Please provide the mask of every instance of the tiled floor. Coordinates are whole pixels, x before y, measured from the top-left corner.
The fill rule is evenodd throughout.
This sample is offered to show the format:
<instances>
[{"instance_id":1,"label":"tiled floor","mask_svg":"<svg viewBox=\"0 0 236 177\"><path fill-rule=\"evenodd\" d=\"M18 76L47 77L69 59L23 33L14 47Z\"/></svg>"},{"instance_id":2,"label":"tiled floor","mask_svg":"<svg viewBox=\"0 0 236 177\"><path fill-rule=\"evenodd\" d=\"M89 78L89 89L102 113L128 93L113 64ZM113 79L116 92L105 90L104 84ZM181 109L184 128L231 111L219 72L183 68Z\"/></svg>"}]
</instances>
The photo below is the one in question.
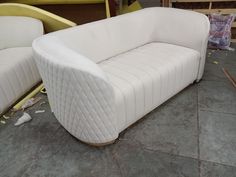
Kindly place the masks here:
<instances>
[{"instance_id":1,"label":"tiled floor","mask_svg":"<svg viewBox=\"0 0 236 177\"><path fill-rule=\"evenodd\" d=\"M32 121L19 127L14 127L14 123L21 114L20 112L13 116L5 125L0 124L0 177L26 177L30 176L67 177L153 177L236 177L236 90L229 82L221 71L222 67L226 67L236 78L236 52L228 51L213 51L209 50L204 77L201 82L190 86L174 97L147 115L137 123L128 129L122 132L115 144L100 148L96 148L88 146L80 142L70 135L57 121L51 112L48 104L37 105L27 110L33 118ZM39 109L45 109L46 113L38 114L33 113ZM47 101L46 96L40 95L44 99L41 101ZM214 64L213 61L218 61L218 64ZM236 44L232 47L236 48Z\"/></svg>"}]
</instances>

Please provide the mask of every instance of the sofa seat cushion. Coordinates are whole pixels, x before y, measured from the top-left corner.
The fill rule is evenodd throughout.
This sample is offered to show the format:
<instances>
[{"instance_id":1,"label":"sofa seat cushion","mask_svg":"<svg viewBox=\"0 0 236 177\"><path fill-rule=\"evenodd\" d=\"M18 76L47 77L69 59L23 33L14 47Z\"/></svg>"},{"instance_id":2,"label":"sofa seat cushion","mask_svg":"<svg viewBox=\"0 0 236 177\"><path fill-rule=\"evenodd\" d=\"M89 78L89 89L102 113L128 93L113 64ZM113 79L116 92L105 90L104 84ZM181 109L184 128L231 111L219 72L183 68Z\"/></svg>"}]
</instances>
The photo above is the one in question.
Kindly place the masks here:
<instances>
[{"instance_id":1,"label":"sofa seat cushion","mask_svg":"<svg viewBox=\"0 0 236 177\"><path fill-rule=\"evenodd\" d=\"M32 48L30 47L20 47L18 48L10 48L2 50L0 50L0 106L0 113L12 104L35 85L36 83L40 81L40 76L37 67L33 58Z\"/></svg>"},{"instance_id":2,"label":"sofa seat cushion","mask_svg":"<svg viewBox=\"0 0 236 177\"><path fill-rule=\"evenodd\" d=\"M162 103L177 93L185 87L196 80L198 71L200 56L199 52L195 51L195 50L179 46L163 43L150 43L114 57L113 57L98 64L107 75L115 91L116 103L118 119L118 123L121 131L130 125Z\"/></svg>"}]
</instances>

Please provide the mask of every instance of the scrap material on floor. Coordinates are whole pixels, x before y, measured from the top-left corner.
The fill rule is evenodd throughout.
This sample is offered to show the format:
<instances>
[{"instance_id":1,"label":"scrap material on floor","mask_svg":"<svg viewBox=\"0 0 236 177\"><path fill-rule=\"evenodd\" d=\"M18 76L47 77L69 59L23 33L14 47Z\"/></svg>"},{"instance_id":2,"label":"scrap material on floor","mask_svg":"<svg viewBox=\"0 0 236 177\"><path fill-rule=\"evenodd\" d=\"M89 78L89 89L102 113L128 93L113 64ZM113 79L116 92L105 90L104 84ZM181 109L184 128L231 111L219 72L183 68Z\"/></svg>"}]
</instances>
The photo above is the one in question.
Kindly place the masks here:
<instances>
[{"instance_id":1,"label":"scrap material on floor","mask_svg":"<svg viewBox=\"0 0 236 177\"><path fill-rule=\"evenodd\" d=\"M22 124L31 120L32 120L32 118L28 113L24 112L23 114L17 121L17 122L13 125L18 126Z\"/></svg>"},{"instance_id":2,"label":"scrap material on floor","mask_svg":"<svg viewBox=\"0 0 236 177\"><path fill-rule=\"evenodd\" d=\"M40 102L27 109L27 113L31 115L33 119L21 126L15 127L14 124L18 118L23 114L19 110L9 119L5 120L6 124L0 123L0 166L1 176L39 176L61 177L76 176L93 177L91 176L101 177L116 176L114 177L149 176L167 177L165 176L178 177L182 176L191 177L236 177L236 151L235 147L236 123L236 93L235 89L222 72L222 67L226 68L232 76L236 76L236 51L207 50L212 54L207 57L205 70L203 78L200 83L191 85L174 97L147 115L141 120L130 128L122 132L116 143L109 146L97 148L86 145L82 143L69 134L59 123L51 112L46 95L40 93L35 97L41 97ZM45 113L39 114L34 113L38 110L45 110ZM236 43L231 47L236 48ZM218 61L217 65L212 61Z\"/></svg>"},{"instance_id":3,"label":"scrap material on floor","mask_svg":"<svg viewBox=\"0 0 236 177\"><path fill-rule=\"evenodd\" d=\"M44 110L39 110L35 111L36 114L43 113L46 111Z\"/></svg>"}]
</instances>

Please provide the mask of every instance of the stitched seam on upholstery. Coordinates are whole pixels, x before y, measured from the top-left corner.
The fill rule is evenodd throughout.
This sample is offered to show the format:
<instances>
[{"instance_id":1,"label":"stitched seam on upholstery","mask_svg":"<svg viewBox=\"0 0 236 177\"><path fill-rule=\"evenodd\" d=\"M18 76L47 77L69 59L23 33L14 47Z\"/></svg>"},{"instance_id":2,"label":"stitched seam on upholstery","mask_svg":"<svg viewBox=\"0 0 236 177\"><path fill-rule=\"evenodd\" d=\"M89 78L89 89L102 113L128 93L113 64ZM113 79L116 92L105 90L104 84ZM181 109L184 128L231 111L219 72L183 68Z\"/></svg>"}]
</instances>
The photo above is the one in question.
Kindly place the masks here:
<instances>
[{"instance_id":1,"label":"stitched seam on upholstery","mask_svg":"<svg viewBox=\"0 0 236 177\"><path fill-rule=\"evenodd\" d=\"M96 122L95 124L94 124L97 129L101 132L105 131L104 130L108 133L106 127L105 128L104 123L102 124L104 129L101 129L101 128L96 125L98 125L97 123L96 117L94 120L94 117L87 108L86 106L86 108L87 110L94 122L95 120ZM93 98L96 98L94 99L98 104L99 106L99 102L97 100L93 90L92 90L88 84L87 80L86 79L82 73L82 77L84 81L85 81L88 88L90 89L90 93L92 93ZM84 91L85 89L80 87L82 90L82 94L85 94L83 95L87 98L89 105L90 103L90 107L93 107L92 100L86 95ZM93 112L94 115L98 114L97 113L96 111L92 109L91 112ZM101 115L97 117L100 119L97 121L101 121L103 122L102 118L101 120ZM101 133L101 135L102 135L104 139L106 139L104 135L104 134ZM73 73L75 77L75 73L73 71ZM100 139L99 136L98 139ZM100 106L99 108L101 108Z\"/></svg>"},{"instance_id":2,"label":"stitched seam on upholstery","mask_svg":"<svg viewBox=\"0 0 236 177\"><path fill-rule=\"evenodd\" d=\"M123 69L119 67L120 68L114 67L120 70L128 73L139 80L139 84L140 82L142 86L143 98L144 104L144 108L143 109L145 113L146 104L145 101L145 90L147 89L145 89L143 81L139 78L141 77L139 77L133 73L128 71L129 70L125 70L125 68L123 71ZM135 108L136 112L136 117L137 115L137 108ZM117 62L112 62L115 63L117 66L117 63L120 64ZM125 66L127 66L126 64Z\"/></svg>"},{"instance_id":3,"label":"stitched seam on upholstery","mask_svg":"<svg viewBox=\"0 0 236 177\"><path fill-rule=\"evenodd\" d=\"M153 83L153 78L149 73L142 69L134 65L132 65L132 66L127 63L124 63L120 61L116 61L116 63L122 64L127 66L135 68L137 70L141 71L150 77L151 79L152 87L151 85L152 91L152 96L153 94L153 86L154 88ZM146 94L147 90L146 90L143 82L140 78L140 80L142 83L144 95L144 112L145 112L151 108L149 108L147 107L146 98ZM151 97L151 102L152 102L151 104L153 105L153 97Z\"/></svg>"},{"instance_id":4,"label":"stitched seam on upholstery","mask_svg":"<svg viewBox=\"0 0 236 177\"><path fill-rule=\"evenodd\" d=\"M125 95L122 90L121 90L119 86L118 86L114 83L112 83L112 86L117 88L121 94L123 98L124 103L126 106L124 106L125 112L125 124L127 124L127 116L128 118L127 114L127 99ZM121 128L120 126L119 129Z\"/></svg>"},{"instance_id":5,"label":"stitched seam on upholstery","mask_svg":"<svg viewBox=\"0 0 236 177\"><path fill-rule=\"evenodd\" d=\"M16 76L18 83L21 88L19 89L22 89L22 84L21 86L22 83L18 81L20 81L19 76L17 73L17 71L15 69L18 67L15 67L11 70L13 71L15 76ZM17 94L14 88L16 88L11 86L13 86L11 82L11 79L7 78L7 82L8 82L10 86L12 91L15 96L15 98ZM8 77L8 75L5 76Z\"/></svg>"},{"instance_id":6,"label":"stitched seam on upholstery","mask_svg":"<svg viewBox=\"0 0 236 177\"><path fill-rule=\"evenodd\" d=\"M131 82L125 79L124 78L113 73L112 74L110 70L109 73L110 74L126 82L126 84L127 82L129 86L130 85L133 90L134 95L134 99L135 103L134 102L135 105L134 110L135 108L134 112L135 111L134 115L135 114L136 117L136 97L135 91L136 92L134 87L132 83L131 85Z\"/></svg>"},{"instance_id":7,"label":"stitched seam on upholstery","mask_svg":"<svg viewBox=\"0 0 236 177\"><path fill-rule=\"evenodd\" d=\"M112 119L116 118L114 117L111 118L110 116L114 116L115 113L113 109L111 109L111 105L106 102L108 102L111 100L106 100L104 99L104 95L101 90L102 90L101 86L98 83L97 85L97 81L96 78L91 77L93 76L88 76L88 77L90 80L90 82L87 82L87 80L85 81L89 84L88 85L91 89L91 85L90 84L92 83L97 86L95 87L98 88L98 94L100 94L99 98L102 98L103 99L102 103L97 99L96 94L94 91L95 90L92 90L94 97L100 108L102 116L105 115L107 115L107 119L106 122L109 122L110 126L114 129L116 127L113 127L112 120ZM102 120L103 124L103 128L107 131L108 135L110 133L104 124L104 120ZM106 111L103 109L108 108L107 111ZM107 105L105 107L103 104L103 103ZM105 83L101 83L104 84L107 86ZM106 99L107 95L105 97ZM104 93L106 94L107 94L108 93ZM108 112L109 110L109 114ZM100 116L99 118L101 118ZM114 107L114 104L113 105Z\"/></svg>"},{"instance_id":8,"label":"stitched seam on upholstery","mask_svg":"<svg viewBox=\"0 0 236 177\"><path fill-rule=\"evenodd\" d=\"M137 108L137 104L136 106L137 100L137 95L135 87L133 84L129 84L133 86L132 87L134 91L135 99L135 104L134 102L135 106L135 116L137 116L137 109L136 111ZM131 73L128 72L128 71L117 68L113 66L109 66L115 69L116 70L122 71L127 73L135 77L136 78L140 81L140 79ZM126 82L130 83L132 82L128 81ZM124 80L125 80L123 77L121 78Z\"/></svg>"},{"instance_id":9,"label":"stitched seam on upholstery","mask_svg":"<svg viewBox=\"0 0 236 177\"><path fill-rule=\"evenodd\" d=\"M71 117L72 119L72 108L74 107L73 104L74 106L74 101L75 97L73 96L72 98L70 97L69 96L70 100L68 104L67 104L69 107L67 113L69 112L69 115L66 116L70 118L66 121L66 123L68 128L73 131L72 126L74 124L72 124L74 121L74 119L70 120ZM65 90L67 91L70 91L69 87L69 83L67 88L69 88ZM67 94L67 96L69 92L66 92ZM68 98L68 96L66 97ZM70 122L71 121L73 122Z\"/></svg>"},{"instance_id":10,"label":"stitched seam on upholstery","mask_svg":"<svg viewBox=\"0 0 236 177\"><path fill-rule=\"evenodd\" d=\"M106 104L108 103L106 102L111 100L106 100L103 96L104 95L101 90L103 89L101 89L99 84L97 84L96 79L97 78L94 79L90 76L88 76L91 82L88 82L88 84L90 87L91 89L91 83L92 81L95 86L96 84L96 88L100 88L98 89L98 93L102 95L101 98L102 100L106 105L105 107L103 104L100 104L100 101L95 100L98 102L104 113L105 114L107 114L108 118L110 116L109 113L108 114L105 110L104 112L104 108L111 108L108 106L111 106ZM95 93L94 91L94 95L97 95ZM111 109L110 111L112 112ZM112 90L112 87L111 88Z\"/></svg>"},{"instance_id":11,"label":"stitched seam on upholstery","mask_svg":"<svg viewBox=\"0 0 236 177\"><path fill-rule=\"evenodd\" d=\"M172 57L167 57L166 59L166 56L161 56L161 58L166 62L163 62L159 60L154 60L154 58L152 57L149 58L153 61L158 61L158 63L162 63L167 64L165 63L170 63L170 65L166 65L168 69L168 79L167 83L168 85L167 84L168 88L168 92L167 90L168 95L167 98L170 94L171 96L171 89L170 84L171 86L170 81L170 74L171 70L169 66L172 66L172 62L169 60L173 60ZM153 54L148 51L145 51L145 54L139 51L136 52L139 53L142 55L147 55L152 56ZM164 99L166 98L161 98ZM162 50L161 52L163 52Z\"/></svg>"},{"instance_id":12,"label":"stitched seam on upholstery","mask_svg":"<svg viewBox=\"0 0 236 177\"><path fill-rule=\"evenodd\" d=\"M154 85L153 87L154 84L153 83L154 83L152 75L141 67L136 66L132 65L132 68L133 67L137 69L137 70L141 70L143 72L147 75L148 75L152 78L152 90L155 90L153 89ZM127 66L131 66L129 63L127 63L121 62L124 60L120 61L117 61L117 63L126 64ZM153 103L153 98L152 100L152 105Z\"/></svg>"},{"instance_id":13,"label":"stitched seam on upholstery","mask_svg":"<svg viewBox=\"0 0 236 177\"><path fill-rule=\"evenodd\" d=\"M7 81L9 84L11 88L10 88L12 91L14 95L14 97L17 97L17 94L14 88L16 88L12 86L14 86L11 81L12 80L8 78ZM19 83L20 80L18 75L16 71L15 72L15 67L14 69L12 69L14 72L17 79L18 83L21 88L20 88L22 91L22 86L20 81ZM6 77L8 77L7 75ZM10 99L9 100L10 102Z\"/></svg>"},{"instance_id":14,"label":"stitched seam on upholstery","mask_svg":"<svg viewBox=\"0 0 236 177\"><path fill-rule=\"evenodd\" d=\"M172 57L169 59L168 60L165 60L167 63L170 63L170 66L172 62L171 62L173 59ZM152 53L149 52L149 51L145 51L146 52L146 54L152 55ZM137 51L137 53L140 53L141 55L145 55L142 53L143 52ZM169 72L170 72L170 68L168 69L168 78L169 78ZM169 93L168 95L174 94L169 91L167 92ZM163 63L162 61L159 60L157 60L159 63ZM152 61L155 61L155 60L153 60L153 58L152 57L150 57L152 59ZM170 81L168 81L168 86ZM162 59L164 56L162 56ZM162 99L164 99L163 97ZM163 52L163 51L162 51ZM175 60L174 60L175 61ZM165 63L165 62L164 63ZM169 79L168 79L169 80Z\"/></svg>"},{"instance_id":15,"label":"stitched seam on upholstery","mask_svg":"<svg viewBox=\"0 0 236 177\"><path fill-rule=\"evenodd\" d=\"M23 66L21 61L19 64L19 65L22 71L23 75L23 76L26 80L26 84L25 82L26 85L30 85L30 81L28 76L27 75L25 71L24 64ZM22 86L22 87L22 92L24 89L23 90L24 86ZM21 81L20 83L22 83Z\"/></svg>"},{"instance_id":16,"label":"stitched seam on upholstery","mask_svg":"<svg viewBox=\"0 0 236 177\"><path fill-rule=\"evenodd\" d=\"M9 98L8 98L4 88L0 85L0 89L2 90L3 95L4 95L6 100L8 101L6 102L9 102ZM1 100L2 100L2 99L1 98Z\"/></svg>"},{"instance_id":17,"label":"stitched seam on upholstery","mask_svg":"<svg viewBox=\"0 0 236 177\"><path fill-rule=\"evenodd\" d=\"M88 127L89 129L96 138L96 139L100 140L102 138L98 137L98 136L96 132L98 129L99 130L95 124L95 127L97 130L93 129L90 125L90 121L88 124L88 120L87 122L86 120L82 122L85 122L83 123L87 125L87 129ZM89 110L88 110L86 106L82 106L84 107L86 111L89 116L89 120L90 119L94 116L91 116L91 114ZM75 73L72 71L72 76L76 82L76 86L78 82L78 81ZM75 87L80 89L76 92L74 93L78 95L80 94L77 92L81 91L82 92L80 93L85 95L86 98L86 96L81 89L81 87ZM91 139L90 135L89 137L88 135L89 139L90 141ZM79 102L80 104L84 104L80 101ZM82 112L84 111L80 111L84 114L87 114ZM85 118L88 116L84 116ZM85 128L84 126L83 129ZM84 131L86 130L81 130ZM81 99L83 99L82 97Z\"/></svg>"},{"instance_id":18,"label":"stitched seam on upholstery","mask_svg":"<svg viewBox=\"0 0 236 177\"><path fill-rule=\"evenodd\" d=\"M125 95L118 85L117 86L117 87L120 91L122 94L123 95L126 106L125 109L126 113L125 111L126 118L125 120L126 122L125 121L126 125L128 121L128 113L127 108L128 106L126 105L128 105L126 96ZM107 71L105 72L113 76L114 77L115 77L124 81L124 79L120 78L120 77L115 75L112 73L109 72L111 71ZM126 81L125 81L126 83L128 82ZM133 88L132 85L131 88ZM129 83L128 85L130 85Z\"/></svg>"},{"instance_id":19,"label":"stitched seam on upholstery","mask_svg":"<svg viewBox=\"0 0 236 177\"><path fill-rule=\"evenodd\" d=\"M66 77L65 70L65 68L61 68L61 78L62 76L61 81L62 82L60 86L60 89L58 97L59 97L58 100L65 100L63 99L65 96L65 99L68 98L67 93L67 88L68 90L69 91L68 87L69 88L70 88L68 84L66 82L66 78L69 79L70 79L70 77ZM62 116L62 112L61 109L63 109L62 106L63 101L58 101L57 106L58 104L58 108L60 109L59 113L60 111L60 117ZM63 93L63 91L66 92L66 96L65 94L64 97L62 97Z\"/></svg>"},{"instance_id":20,"label":"stitched seam on upholstery","mask_svg":"<svg viewBox=\"0 0 236 177\"><path fill-rule=\"evenodd\" d=\"M148 67L152 68L154 72L155 70L155 73L158 73L161 79L161 75L158 69L161 67L154 67L151 65L147 64L147 62L138 61L140 62L138 63L142 63L142 64L147 66ZM140 54L139 52L138 54ZM161 97L161 94L160 95Z\"/></svg>"},{"instance_id":21,"label":"stitched seam on upholstery","mask_svg":"<svg viewBox=\"0 0 236 177\"><path fill-rule=\"evenodd\" d=\"M28 65L28 67L30 71L32 80L36 81L35 80L37 79L36 75L36 71L35 73L33 68L32 70L32 65L36 63L35 62L33 58L33 56L31 56L31 58L32 62L29 61L31 60L26 60L26 61ZM37 69L37 67L34 68Z\"/></svg>"},{"instance_id":22,"label":"stitched seam on upholstery","mask_svg":"<svg viewBox=\"0 0 236 177\"><path fill-rule=\"evenodd\" d=\"M151 65L150 67L151 67L158 72L160 76L161 84L159 85L163 86L163 83L162 72L160 72L160 68L163 68L160 66L164 66L161 64L164 63L164 64L166 63L159 60L153 59L155 58L150 57L150 59L156 63L158 63L158 66L157 64L158 67ZM163 99L162 94L162 89L160 86L160 101L161 103ZM143 53L138 51L137 53L141 54L139 55L145 55Z\"/></svg>"},{"instance_id":23,"label":"stitched seam on upholstery","mask_svg":"<svg viewBox=\"0 0 236 177\"><path fill-rule=\"evenodd\" d=\"M151 65L147 65L147 63L141 62L139 63L142 63L149 67L153 68L155 72L159 73L161 81L162 79L161 80L161 75L159 71L160 70L156 70L160 68L161 67L154 67ZM161 92L160 95L161 97ZM140 54L142 54L141 52ZM159 61L158 63L160 63Z\"/></svg>"},{"instance_id":24,"label":"stitched seam on upholstery","mask_svg":"<svg viewBox=\"0 0 236 177\"><path fill-rule=\"evenodd\" d=\"M92 140L90 139L92 138L85 133L83 132L88 130L86 128L86 127L90 129L91 131L92 129L92 133L95 134L95 131L90 127L90 123L89 125L86 120L86 116L84 112L82 110L81 112L80 106L81 108L81 104L84 104L80 101L78 101L79 106L78 110L81 114L79 115L82 115L80 123L81 122L82 122L87 126L83 126L81 129L81 135L87 137L88 140ZM76 95L77 95L78 100L83 99L81 98L79 93L80 89L79 90L74 92L75 94ZM74 76L72 72L72 77L74 77L74 81L78 82L77 81L77 80L75 76ZM98 140L99 138L95 135Z\"/></svg>"}]
</instances>

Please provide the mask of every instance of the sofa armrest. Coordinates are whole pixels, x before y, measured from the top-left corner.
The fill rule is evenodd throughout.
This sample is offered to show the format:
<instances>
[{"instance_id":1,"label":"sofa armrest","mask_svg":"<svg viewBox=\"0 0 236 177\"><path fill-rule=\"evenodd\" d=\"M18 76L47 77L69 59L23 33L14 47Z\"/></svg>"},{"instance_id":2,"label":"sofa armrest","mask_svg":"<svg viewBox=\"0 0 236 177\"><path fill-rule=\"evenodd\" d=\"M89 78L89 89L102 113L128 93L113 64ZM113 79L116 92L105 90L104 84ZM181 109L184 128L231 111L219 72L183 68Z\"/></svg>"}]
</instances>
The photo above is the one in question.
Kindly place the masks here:
<instances>
[{"instance_id":1,"label":"sofa armrest","mask_svg":"<svg viewBox=\"0 0 236 177\"><path fill-rule=\"evenodd\" d=\"M43 25L41 21L28 17L7 16L0 16L0 27L1 25L0 32L0 49L18 47L31 47L33 40L38 37L42 35L43 35Z\"/></svg>"},{"instance_id":2,"label":"sofa armrest","mask_svg":"<svg viewBox=\"0 0 236 177\"><path fill-rule=\"evenodd\" d=\"M210 26L208 18L204 15L196 12L178 9L170 8L157 8L157 15L156 38L155 40L159 42L163 42L182 46L190 48L198 51L201 57L200 62L198 75L197 80L200 80L202 76L204 68L207 45Z\"/></svg>"},{"instance_id":3,"label":"sofa armrest","mask_svg":"<svg viewBox=\"0 0 236 177\"><path fill-rule=\"evenodd\" d=\"M58 40L53 37L46 37L40 38L33 43L33 49L35 53L35 59L47 91L52 109L56 117L63 126L73 135L84 142L93 144L100 143L105 143L113 140L118 137L117 124L117 120L115 110L115 98L114 91L103 71L95 63L83 56L66 47Z\"/></svg>"}]
</instances>

